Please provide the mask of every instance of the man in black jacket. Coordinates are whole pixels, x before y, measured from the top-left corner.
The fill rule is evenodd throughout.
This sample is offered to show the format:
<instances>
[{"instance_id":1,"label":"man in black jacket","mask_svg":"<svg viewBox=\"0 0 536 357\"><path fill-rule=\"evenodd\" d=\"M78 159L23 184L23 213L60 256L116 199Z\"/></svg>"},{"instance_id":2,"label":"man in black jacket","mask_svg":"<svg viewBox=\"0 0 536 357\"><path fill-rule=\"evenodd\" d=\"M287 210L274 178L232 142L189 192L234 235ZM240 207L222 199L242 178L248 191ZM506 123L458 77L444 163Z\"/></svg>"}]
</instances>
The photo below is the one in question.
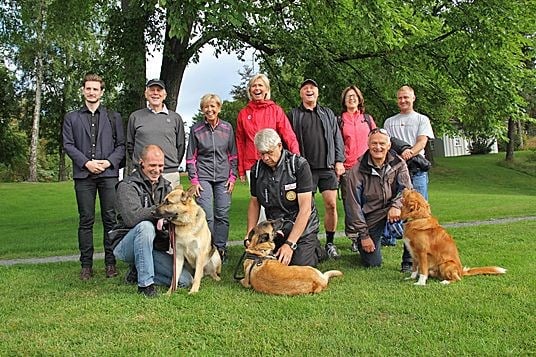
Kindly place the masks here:
<instances>
[{"instance_id":1,"label":"man in black jacket","mask_svg":"<svg viewBox=\"0 0 536 357\"><path fill-rule=\"evenodd\" d=\"M84 77L82 91L85 101L84 106L78 110L70 112L65 115L62 132L64 149L68 156L72 159L74 184L79 216L78 238L80 253L81 270L80 275L80 280L89 280L93 274L93 227L95 219L95 206L97 192L99 197L102 222L104 227L103 240L105 254L106 276L113 277L117 275L115 260L108 234L115 224L115 213L114 209L115 193L115 188L118 178L120 163L125 155L124 132L121 118L118 113L109 111L99 103L104 92L104 82L100 76L93 74L89 74Z\"/></svg>"},{"instance_id":2,"label":"man in black jacket","mask_svg":"<svg viewBox=\"0 0 536 357\"><path fill-rule=\"evenodd\" d=\"M164 166L164 154L161 148L155 145L147 145L140 153L139 169L118 184L117 189L117 201L118 225L123 229L117 229L114 244L114 253L116 257L131 264L131 269L136 269L126 276L136 276L138 287L138 292L148 297L154 297L158 294L154 284L169 285L171 281L173 261L171 255L167 253L169 246L169 236L166 231L162 229L162 221L154 216L154 212L158 204L160 204L171 190L171 183L162 177ZM192 280L191 269L186 263L179 280L179 286L186 287L190 285Z\"/></svg>"},{"instance_id":3,"label":"man in black jacket","mask_svg":"<svg viewBox=\"0 0 536 357\"><path fill-rule=\"evenodd\" d=\"M337 225L337 191L339 178L345 171L343 164L345 160L344 149L344 144L338 123L335 115L331 109L318 105L318 87L317 82L311 79L307 79L300 85L300 95L302 102L299 107L292 109L288 116L298 141L301 155L306 158L310 166L313 178L313 193L319 190L323 198L325 210L324 225L326 232L326 251L329 258L336 259L340 257L334 244L334 236Z\"/></svg>"}]
</instances>

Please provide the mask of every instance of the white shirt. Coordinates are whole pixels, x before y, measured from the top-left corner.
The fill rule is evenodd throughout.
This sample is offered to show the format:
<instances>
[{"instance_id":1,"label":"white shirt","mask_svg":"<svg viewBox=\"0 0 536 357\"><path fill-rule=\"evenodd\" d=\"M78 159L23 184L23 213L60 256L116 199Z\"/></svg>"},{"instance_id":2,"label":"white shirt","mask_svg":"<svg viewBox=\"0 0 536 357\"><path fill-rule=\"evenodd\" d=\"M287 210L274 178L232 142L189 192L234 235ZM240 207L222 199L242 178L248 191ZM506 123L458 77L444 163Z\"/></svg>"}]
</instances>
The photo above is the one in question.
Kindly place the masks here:
<instances>
[{"instance_id":1,"label":"white shirt","mask_svg":"<svg viewBox=\"0 0 536 357\"><path fill-rule=\"evenodd\" d=\"M413 111L413 112L406 114L399 113L387 119L384 124L384 128L386 129L390 136L403 140L413 146L415 145L418 136L424 135L431 139L435 138L429 118L425 115ZM424 149L418 154L424 156Z\"/></svg>"}]
</instances>

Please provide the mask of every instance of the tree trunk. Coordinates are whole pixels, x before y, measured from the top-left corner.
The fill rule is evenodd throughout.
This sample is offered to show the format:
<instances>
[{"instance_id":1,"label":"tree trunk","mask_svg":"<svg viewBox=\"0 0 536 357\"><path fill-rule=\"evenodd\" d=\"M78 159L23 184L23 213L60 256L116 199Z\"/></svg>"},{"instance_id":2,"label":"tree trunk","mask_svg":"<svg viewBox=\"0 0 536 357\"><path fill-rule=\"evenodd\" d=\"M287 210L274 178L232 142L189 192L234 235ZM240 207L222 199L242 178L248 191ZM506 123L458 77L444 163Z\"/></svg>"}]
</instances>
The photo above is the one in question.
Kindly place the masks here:
<instances>
[{"instance_id":1,"label":"tree trunk","mask_svg":"<svg viewBox=\"0 0 536 357\"><path fill-rule=\"evenodd\" d=\"M65 73L65 78L62 96L61 111L60 115L62 119L59 122L59 127L57 128L58 136L59 136L58 141L59 162L58 165L58 181L66 181L68 177L66 170L65 157L65 153L63 149L63 138L62 134L63 124L63 120L67 111L67 107L68 93L70 93L72 85L72 78L71 73ZM66 60L66 67L69 68L72 66L72 61L71 57L69 53L67 53Z\"/></svg>"},{"instance_id":2,"label":"tree trunk","mask_svg":"<svg viewBox=\"0 0 536 357\"><path fill-rule=\"evenodd\" d=\"M43 60L40 53L37 59L36 73L37 77L36 81L35 104L33 113L33 117L31 135L30 151L29 166L29 173L28 182L38 182L37 171L37 159L39 139L39 130L41 99L41 91L43 79Z\"/></svg>"},{"instance_id":3,"label":"tree trunk","mask_svg":"<svg viewBox=\"0 0 536 357\"><path fill-rule=\"evenodd\" d=\"M519 119L517 122L516 120L517 136L519 139L519 150L524 150L524 145L523 128L522 123Z\"/></svg>"},{"instance_id":4,"label":"tree trunk","mask_svg":"<svg viewBox=\"0 0 536 357\"><path fill-rule=\"evenodd\" d=\"M513 119L509 117L508 122L508 131L507 135L508 137L508 142L506 148L506 155L505 160L508 161L513 161L514 157L514 151L515 127L515 123Z\"/></svg>"},{"instance_id":5,"label":"tree trunk","mask_svg":"<svg viewBox=\"0 0 536 357\"><path fill-rule=\"evenodd\" d=\"M161 79L166 83L167 99L166 101L168 108L174 111L176 110L178 98L183 77L191 55L189 54L188 43L188 39L186 36L182 39L172 38L169 37L169 26L166 30L161 71Z\"/></svg>"}]
</instances>

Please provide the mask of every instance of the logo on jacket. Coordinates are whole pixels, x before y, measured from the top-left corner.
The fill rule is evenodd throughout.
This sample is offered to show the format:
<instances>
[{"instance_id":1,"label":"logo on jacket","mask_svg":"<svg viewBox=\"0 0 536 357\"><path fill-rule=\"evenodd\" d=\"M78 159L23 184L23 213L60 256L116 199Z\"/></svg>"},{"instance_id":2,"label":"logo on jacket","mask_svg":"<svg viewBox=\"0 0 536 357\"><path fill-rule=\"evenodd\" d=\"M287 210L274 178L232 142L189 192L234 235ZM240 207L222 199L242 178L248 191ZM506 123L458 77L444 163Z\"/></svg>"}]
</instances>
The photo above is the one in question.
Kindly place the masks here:
<instances>
[{"instance_id":1,"label":"logo on jacket","mask_svg":"<svg viewBox=\"0 0 536 357\"><path fill-rule=\"evenodd\" d=\"M288 191L285 196L288 201L292 201L296 200L296 198L297 196L295 191Z\"/></svg>"}]
</instances>

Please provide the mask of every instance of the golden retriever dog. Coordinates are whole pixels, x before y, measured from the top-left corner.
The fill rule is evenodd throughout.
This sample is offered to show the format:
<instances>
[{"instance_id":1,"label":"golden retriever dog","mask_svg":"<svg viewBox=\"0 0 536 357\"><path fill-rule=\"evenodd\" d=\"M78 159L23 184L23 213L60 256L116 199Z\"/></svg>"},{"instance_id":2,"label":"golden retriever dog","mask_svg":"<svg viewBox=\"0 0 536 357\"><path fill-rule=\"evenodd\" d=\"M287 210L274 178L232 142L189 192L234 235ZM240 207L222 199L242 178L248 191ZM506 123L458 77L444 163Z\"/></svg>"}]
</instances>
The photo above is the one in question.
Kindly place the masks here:
<instances>
[{"instance_id":1,"label":"golden retriever dog","mask_svg":"<svg viewBox=\"0 0 536 357\"><path fill-rule=\"evenodd\" d=\"M194 196L195 186L190 187L190 189L185 192L180 184L177 187L166 196L164 202L156 208L156 214L160 217L167 218L172 224L172 228L175 234L170 234L171 245L173 249L174 262L173 266L174 268L172 281L168 294L176 290L179 277L182 271L185 259L195 270L192 285L188 293L192 294L198 292L201 280L204 275L209 275L216 281L220 281L221 267L222 263L218 252L212 244L210 231L206 219L205 211L196 203Z\"/></svg>"},{"instance_id":2,"label":"golden retriever dog","mask_svg":"<svg viewBox=\"0 0 536 357\"><path fill-rule=\"evenodd\" d=\"M403 239L413 259L413 266L411 279L416 279L418 274L418 280L414 285L425 285L428 277L437 277L444 285L460 280L464 276L491 274L504 274L506 269L499 267L462 268L457 248L453 239L431 214L430 206L420 193L411 189L404 189L402 198L403 206L401 210L401 219L405 222Z\"/></svg>"},{"instance_id":3,"label":"golden retriever dog","mask_svg":"<svg viewBox=\"0 0 536 357\"><path fill-rule=\"evenodd\" d=\"M246 249L246 256L243 264L244 272L244 278L240 281L243 286L247 288L252 288L256 291L268 294L283 295L293 295L317 293L321 292L328 286L328 282L331 277L344 275L339 270L333 270L322 273L318 269L308 266L288 266L280 263L273 254L275 247L274 239L283 225L283 220L268 220L260 223L248 233L249 246Z\"/></svg>"}]
</instances>

